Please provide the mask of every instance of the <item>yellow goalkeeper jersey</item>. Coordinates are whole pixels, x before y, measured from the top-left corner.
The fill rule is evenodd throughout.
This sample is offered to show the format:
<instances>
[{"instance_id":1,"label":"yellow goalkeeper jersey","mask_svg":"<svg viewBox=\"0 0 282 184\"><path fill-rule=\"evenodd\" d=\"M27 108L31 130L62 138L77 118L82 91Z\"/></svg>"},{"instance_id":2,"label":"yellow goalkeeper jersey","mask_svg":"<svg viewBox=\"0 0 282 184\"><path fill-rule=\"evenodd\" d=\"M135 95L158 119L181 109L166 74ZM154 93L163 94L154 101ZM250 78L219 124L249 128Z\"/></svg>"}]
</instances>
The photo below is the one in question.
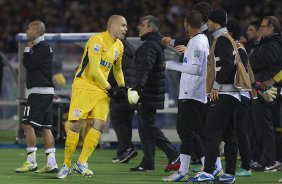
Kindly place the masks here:
<instances>
[{"instance_id":1,"label":"yellow goalkeeper jersey","mask_svg":"<svg viewBox=\"0 0 282 184\"><path fill-rule=\"evenodd\" d=\"M113 40L108 31L93 35L87 42L85 46L83 56L80 64L75 76L73 83L73 88L78 88L92 90L104 90L109 87L110 84L107 81L109 73L113 66L113 71L115 79L120 87L121 86L124 85L124 78L122 70L122 57L124 50L123 44L119 39Z\"/></svg>"}]
</instances>

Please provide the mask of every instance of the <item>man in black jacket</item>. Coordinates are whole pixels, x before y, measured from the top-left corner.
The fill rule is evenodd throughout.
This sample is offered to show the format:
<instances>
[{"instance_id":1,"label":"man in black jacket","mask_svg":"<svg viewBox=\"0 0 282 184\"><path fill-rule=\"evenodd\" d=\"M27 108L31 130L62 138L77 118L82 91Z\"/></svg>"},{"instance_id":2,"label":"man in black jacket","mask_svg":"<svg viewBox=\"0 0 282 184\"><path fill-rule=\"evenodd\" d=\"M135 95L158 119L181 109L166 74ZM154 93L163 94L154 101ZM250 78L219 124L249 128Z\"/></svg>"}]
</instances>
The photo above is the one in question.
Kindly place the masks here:
<instances>
[{"instance_id":1,"label":"man in black jacket","mask_svg":"<svg viewBox=\"0 0 282 184\"><path fill-rule=\"evenodd\" d=\"M43 22L39 21L33 21L28 26L27 31L26 29L28 43L24 51L23 65L26 69L26 77L27 97L28 95L27 103L24 109L24 113L22 122L26 138L27 150L27 161L23 163L23 165L15 170L15 172L22 172L35 171L41 173L57 172L58 168L55 157L54 139L51 131L52 125L51 109L54 95L54 86L52 80L52 73L53 53L49 44L44 41L45 26ZM37 149L36 144L36 136L34 128L39 129L41 132L45 148L46 148L47 161L47 165L37 171L36 154Z\"/></svg>"},{"instance_id":2,"label":"man in black jacket","mask_svg":"<svg viewBox=\"0 0 282 184\"><path fill-rule=\"evenodd\" d=\"M112 162L117 163L117 162L122 163L127 163L129 160L137 155L137 152L134 145L131 140L132 138L132 123L134 112L135 107L129 104L128 100L123 99L119 104L112 100L110 106L110 117L113 128L117 136L118 145L117 146L117 155L112 160ZM124 77L125 82L125 86L129 87L133 87L135 83L135 78L136 76L134 66L135 68L134 61L134 57L135 51L132 45L125 39L122 42L124 46L124 52L122 60L122 66ZM109 82L114 88L119 87L114 79L114 76L112 70L109 76Z\"/></svg>"},{"instance_id":3,"label":"man in black jacket","mask_svg":"<svg viewBox=\"0 0 282 184\"><path fill-rule=\"evenodd\" d=\"M156 114L156 110L165 108L164 107L165 77L163 64L165 59L164 54L164 48L161 44L162 35L158 31L160 23L159 24L159 19L151 15L149 15L142 18L139 27L139 36L144 43L138 48L135 55L136 73L136 85L134 89L137 91L140 97L137 108L138 112L138 119L139 125L138 129L143 151L144 155L140 164L136 167L131 169L131 171L147 171L154 170L155 147L156 145L164 151L170 162L174 161L179 156L179 152L175 150L175 149L159 128L155 125Z\"/></svg>"},{"instance_id":4,"label":"man in black jacket","mask_svg":"<svg viewBox=\"0 0 282 184\"><path fill-rule=\"evenodd\" d=\"M280 24L277 18L273 16L268 16L263 18L263 20L260 26L260 30L262 35L262 40L256 48L253 53L250 57L250 63L252 67L255 77L255 81L266 81L274 77L282 68L282 40L280 31ZM257 123L258 133L261 141L262 147L262 165L258 165L252 169L259 171L277 171L277 167L278 167L275 163L275 140L274 125L276 122L280 122L279 110L281 101L278 100L271 103L266 102L259 94L257 102L257 108L255 108L255 122ZM281 88L282 84L280 81L279 83L275 84L274 87Z\"/></svg>"}]
</instances>

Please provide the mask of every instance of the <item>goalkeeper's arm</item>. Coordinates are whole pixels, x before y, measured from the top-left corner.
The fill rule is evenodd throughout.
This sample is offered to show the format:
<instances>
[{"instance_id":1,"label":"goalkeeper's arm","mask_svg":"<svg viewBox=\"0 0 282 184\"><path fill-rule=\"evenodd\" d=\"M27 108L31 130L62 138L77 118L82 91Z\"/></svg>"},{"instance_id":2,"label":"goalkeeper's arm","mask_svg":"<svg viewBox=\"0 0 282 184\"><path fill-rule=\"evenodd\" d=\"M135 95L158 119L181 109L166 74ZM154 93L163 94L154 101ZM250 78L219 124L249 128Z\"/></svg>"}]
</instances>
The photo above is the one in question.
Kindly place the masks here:
<instances>
[{"instance_id":1,"label":"goalkeeper's arm","mask_svg":"<svg viewBox=\"0 0 282 184\"><path fill-rule=\"evenodd\" d=\"M276 82L280 82L282 79L282 70L280 70L280 72L273 77L273 80Z\"/></svg>"}]
</instances>

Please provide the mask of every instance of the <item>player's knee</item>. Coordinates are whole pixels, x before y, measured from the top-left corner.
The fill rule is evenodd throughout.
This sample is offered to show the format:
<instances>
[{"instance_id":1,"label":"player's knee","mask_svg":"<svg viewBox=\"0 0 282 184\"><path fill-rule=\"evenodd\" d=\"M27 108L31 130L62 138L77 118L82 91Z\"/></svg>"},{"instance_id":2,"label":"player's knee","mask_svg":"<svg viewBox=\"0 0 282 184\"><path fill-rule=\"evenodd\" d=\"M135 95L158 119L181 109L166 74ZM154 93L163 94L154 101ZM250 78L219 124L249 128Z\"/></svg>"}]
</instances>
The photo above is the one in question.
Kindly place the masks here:
<instances>
[{"instance_id":1,"label":"player's knee","mask_svg":"<svg viewBox=\"0 0 282 184\"><path fill-rule=\"evenodd\" d=\"M91 127L98 130L102 131L104 128L106 124L104 121L95 121L93 125Z\"/></svg>"},{"instance_id":2,"label":"player's knee","mask_svg":"<svg viewBox=\"0 0 282 184\"><path fill-rule=\"evenodd\" d=\"M71 127L70 128L71 130L76 132L80 132L82 127L82 122L80 121L72 121Z\"/></svg>"},{"instance_id":3,"label":"player's knee","mask_svg":"<svg viewBox=\"0 0 282 184\"><path fill-rule=\"evenodd\" d=\"M22 126L24 130L29 130L33 129L33 126L29 124L23 124Z\"/></svg>"}]
</instances>

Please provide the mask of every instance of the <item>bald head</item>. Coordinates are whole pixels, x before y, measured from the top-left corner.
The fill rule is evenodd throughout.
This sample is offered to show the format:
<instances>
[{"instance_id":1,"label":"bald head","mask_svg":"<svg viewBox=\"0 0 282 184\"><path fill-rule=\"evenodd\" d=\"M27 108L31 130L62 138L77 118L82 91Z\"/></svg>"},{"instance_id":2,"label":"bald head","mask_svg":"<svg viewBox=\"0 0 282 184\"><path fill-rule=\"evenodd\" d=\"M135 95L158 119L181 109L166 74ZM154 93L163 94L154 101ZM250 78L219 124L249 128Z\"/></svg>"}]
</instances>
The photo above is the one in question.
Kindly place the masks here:
<instances>
[{"instance_id":1,"label":"bald head","mask_svg":"<svg viewBox=\"0 0 282 184\"><path fill-rule=\"evenodd\" d=\"M122 19L124 19L124 17L119 15L113 15L109 17L107 24L107 28L108 28L113 25L117 24L117 22L118 22Z\"/></svg>"},{"instance_id":2,"label":"bald head","mask_svg":"<svg viewBox=\"0 0 282 184\"><path fill-rule=\"evenodd\" d=\"M35 29L39 36L42 36L46 31L46 29L44 23L41 21L33 21L29 24Z\"/></svg>"},{"instance_id":3,"label":"bald head","mask_svg":"<svg viewBox=\"0 0 282 184\"><path fill-rule=\"evenodd\" d=\"M111 36L114 40L119 39L124 39L127 29L127 24L126 20L123 16L119 15L113 15L108 19L107 26L107 30L110 34Z\"/></svg>"},{"instance_id":4,"label":"bald head","mask_svg":"<svg viewBox=\"0 0 282 184\"><path fill-rule=\"evenodd\" d=\"M27 39L28 41L32 41L39 37L39 36L43 36L46 31L46 29L44 23L40 21L32 21L28 26L27 30L26 31L27 35Z\"/></svg>"}]
</instances>

